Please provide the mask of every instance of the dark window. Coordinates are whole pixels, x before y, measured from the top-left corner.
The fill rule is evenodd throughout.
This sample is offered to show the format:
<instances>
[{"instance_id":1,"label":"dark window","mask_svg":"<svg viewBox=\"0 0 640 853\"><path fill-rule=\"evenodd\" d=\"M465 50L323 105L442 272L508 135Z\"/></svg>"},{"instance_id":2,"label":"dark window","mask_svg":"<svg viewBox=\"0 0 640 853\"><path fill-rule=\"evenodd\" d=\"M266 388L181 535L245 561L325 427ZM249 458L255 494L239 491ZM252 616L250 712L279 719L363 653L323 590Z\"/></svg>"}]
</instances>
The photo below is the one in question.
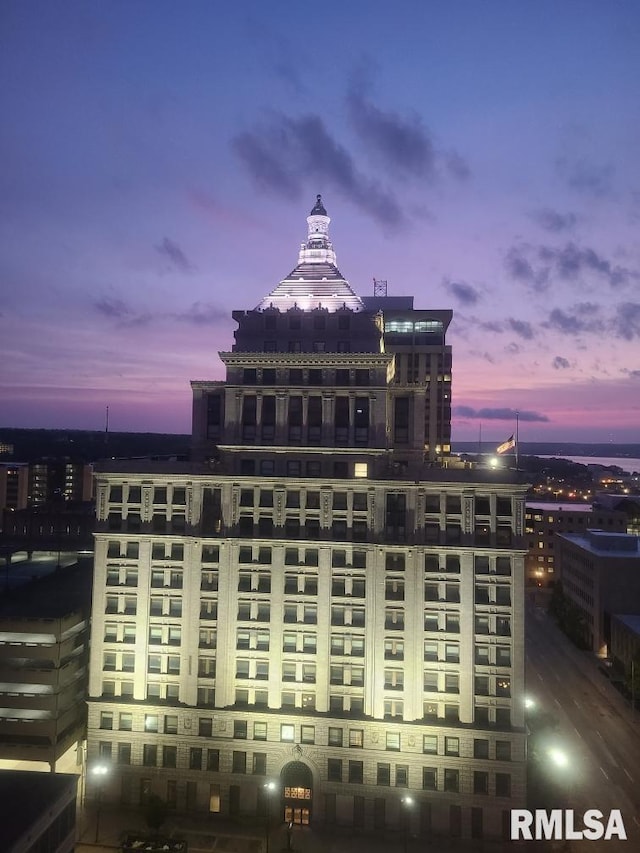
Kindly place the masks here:
<instances>
[{"instance_id":1,"label":"dark window","mask_svg":"<svg viewBox=\"0 0 640 853\"><path fill-rule=\"evenodd\" d=\"M232 754L232 772L237 773L246 773L246 752L238 751L234 750Z\"/></svg>"},{"instance_id":2,"label":"dark window","mask_svg":"<svg viewBox=\"0 0 640 853\"><path fill-rule=\"evenodd\" d=\"M333 781L342 782L342 760L330 758L327 762L327 775L328 781Z\"/></svg>"},{"instance_id":3,"label":"dark window","mask_svg":"<svg viewBox=\"0 0 640 853\"><path fill-rule=\"evenodd\" d=\"M352 783L363 783L363 761L348 761L348 781Z\"/></svg>"},{"instance_id":4,"label":"dark window","mask_svg":"<svg viewBox=\"0 0 640 853\"><path fill-rule=\"evenodd\" d=\"M386 786L390 785L390 764L386 763L377 763L377 784Z\"/></svg>"}]
</instances>

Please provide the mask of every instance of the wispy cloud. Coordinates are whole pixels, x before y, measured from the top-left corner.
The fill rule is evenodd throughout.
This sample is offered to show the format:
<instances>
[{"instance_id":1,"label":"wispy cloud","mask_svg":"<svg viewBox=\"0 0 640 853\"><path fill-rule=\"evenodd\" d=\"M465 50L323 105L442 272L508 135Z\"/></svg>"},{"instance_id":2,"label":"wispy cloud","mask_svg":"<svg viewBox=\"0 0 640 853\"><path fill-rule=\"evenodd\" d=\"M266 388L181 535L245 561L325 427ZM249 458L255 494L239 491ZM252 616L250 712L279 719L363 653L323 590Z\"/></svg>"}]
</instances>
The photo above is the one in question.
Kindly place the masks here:
<instances>
[{"instance_id":1,"label":"wispy cloud","mask_svg":"<svg viewBox=\"0 0 640 853\"><path fill-rule=\"evenodd\" d=\"M169 262L171 268L178 271L188 273L195 269L180 246L174 241L165 236L161 243L156 246L156 250Z\"/></svg>"},{"instance_id":2,"label":"wispy cloud","mask_svg":"<svg viewBox=\"0 0 640 853\"><path fill-rule=\"evenodd\" d=\"M97 312L110 320L116 321L119 326L125 326L129 327L146 325L150 323L153 318L151 313L145 312L136 312L129 305L119 298L103 297L93 303L94 308Z\"/></svg>"},{"instance_id":3,"label":"wispy cloud","mask_svg":"<svg viewBox=\"0 0 640 853\"><path fill-rule=\"evenodd\" d=\"M367 99L360 87L353 87L347 97L348 114L355 131L367 148L376 154L385 165L400 176L430 178L434 177L436 166L436 155L430 133L416 114L404 118L393 111L384 111Z\"/></svg>"},{"instance_id":4,"label":"wispy cloud","mask_svg":"<svg viewBox=\"0 0 640 853\"><path fill-rule=\"evenodd\" d=\"M566 369L570 368L570 364L569 360L561 356L557 356L553 359L552 364L553 368L557 370Z\"/></svg>"},{"instance_id":5,"label":"wispy cloud","mask_svg":"<svg viewBox=\"0 0 640 853\"><path fill-rule=\"evenodd\" d=\"M480 294L478 290L468 283L461 281L452 281L445 279L443 283L448 292L450 292L460 304L467 306L475 305L480 300Z\"/></svg>"},{"instance_id":6,"label":"wispy cloud","mask_svg":"<svg viewBox=\"0 0 640 853\"><path fill-rule=\"evenodd\" d=\"M551 208L542 208L532 213L531 218L542 228L547 231L554 233L558 233L572 229L575 226L577 219L574 213L561 213Z\"/></svg>"},{"instance_id":7,"label":"wispy cloud","mask_svg":"<svg viewBox=\"0 0 640 853\"><path fill-rule=\"evenodd\" d=\"M536 246L522 242L510 248L505 258L505 265L509 274L527 285L540 289L546 288L554 276L568 282L578 281L587 276L603 279L612 287L624 286L640 279L640 272L615 264L590 247L581 247L570 241L561 247L544 245Z\"/></svg>"},{"instance_id":8,"label":"wispy cloud","mask_svg":"<svg viewBox=\"0 0 640 853\"><path fill-rule=\"evenodd\" d=\"M329 184L337 189L361 210L386 227L397 228L406 225L406 218L394 195L359 170L351 153L330 134L322 118L313 114L296 119L279 114L266 126L239 134L232 142L233 148L250 175L259 187L286 197L299 197L303 187L311 177L316 184Z\"/></svg>"},{"instance_id":9,"label":"wispy cloud","mask_svg":"<svg viewBox=\"0 0 640 853\"><path fill-rule=\"evenodd\" d=\"M547 328L567 334L576 335L584 333L601 333L606 327L606 322L602 315L602 309L598 304L588 303L579 303L566 310L555 308L549 313L548 319L543 325Z\"/></svg>"},{"instance_id":10,"label":"wispy cloud","mask_svg":"<svg viewBox=\"0 0 640 853\"><path fill-rule=\"evenodd\" d=\"M625 302L616 306L615 314L612 320L611 327L615 336L625 340L630 341L640 337L640 303Z\"/></svg>"},{"instance_id":11,"label":"wispy cloud","mask_svg":"<svg viewBox=\"0 0 640 853\"><path fill-rule=\"evenodd\" d=\"M548 422L549 418L545 415L535 411L519 410L508 408L483 408L477 409L469 406L462 405L454 407L453 412L456 416L467 419L473 419L515 421L517 416L521 422Z\"/></svg>"},{"instance_id":12,"label":"wispy cloud","mask_svg":"<svg viewBox=\"0 0 640 853\"><path fill-rule=\"evenodd\" d=\"M512 318L509 318L507 322L510 329L523 339L530 340L534 338L534 331L530 322Z\"/></svg>"},{"instance_id":13,"label":"wispy cloud","mask_svg":"<svg viewBox=\"0 0 640 853\"><path fill-rule=\"evenodd\" d=\"M556 168L559 175L571 189L584 194L600 198L611 194L613 187L614 167L610 164L598 164L581 159L573 159L562 157L556 161Z\"/></svg>"}]
</instances>

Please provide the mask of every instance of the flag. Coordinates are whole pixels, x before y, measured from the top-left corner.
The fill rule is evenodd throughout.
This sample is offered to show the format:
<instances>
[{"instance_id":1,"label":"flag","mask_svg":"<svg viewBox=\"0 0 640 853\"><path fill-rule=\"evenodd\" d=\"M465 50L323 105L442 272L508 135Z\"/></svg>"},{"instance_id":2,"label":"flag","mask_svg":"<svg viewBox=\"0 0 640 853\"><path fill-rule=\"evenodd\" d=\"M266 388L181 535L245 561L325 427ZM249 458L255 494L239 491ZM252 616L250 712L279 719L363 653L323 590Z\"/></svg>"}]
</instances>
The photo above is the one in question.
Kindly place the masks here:
<instances>
[{"instance_id":1,"label":"flag","mask_svg":"<svg viewBox=\"0 0 640 853\"><path fill-rule=\"evenodd\" d=\"M502 454L507 452L515 447L516 443L513 433L509 438L498 447L496 452L499 454Z\"/></svg>"}]
</instances>

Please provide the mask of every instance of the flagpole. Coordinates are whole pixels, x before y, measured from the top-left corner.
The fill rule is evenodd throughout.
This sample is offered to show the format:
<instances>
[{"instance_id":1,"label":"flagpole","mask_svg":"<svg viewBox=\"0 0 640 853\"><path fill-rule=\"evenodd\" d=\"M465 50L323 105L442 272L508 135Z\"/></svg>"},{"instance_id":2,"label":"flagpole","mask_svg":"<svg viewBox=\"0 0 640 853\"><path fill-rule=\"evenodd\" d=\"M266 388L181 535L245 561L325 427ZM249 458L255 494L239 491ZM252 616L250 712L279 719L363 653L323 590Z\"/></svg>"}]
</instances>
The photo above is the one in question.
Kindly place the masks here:
<instances>
[{"instance_id":1,"label":"flagpole","mask_svg":"<svg viewBox=\"0 0 640 853\"><path fill-rule=\"evenodd\" d=\"M519 413L520 412L516 411L516 423L515 446L515 452L516 472L518 469L518 465L519 443Z\"/></svg>"}]
</instances>

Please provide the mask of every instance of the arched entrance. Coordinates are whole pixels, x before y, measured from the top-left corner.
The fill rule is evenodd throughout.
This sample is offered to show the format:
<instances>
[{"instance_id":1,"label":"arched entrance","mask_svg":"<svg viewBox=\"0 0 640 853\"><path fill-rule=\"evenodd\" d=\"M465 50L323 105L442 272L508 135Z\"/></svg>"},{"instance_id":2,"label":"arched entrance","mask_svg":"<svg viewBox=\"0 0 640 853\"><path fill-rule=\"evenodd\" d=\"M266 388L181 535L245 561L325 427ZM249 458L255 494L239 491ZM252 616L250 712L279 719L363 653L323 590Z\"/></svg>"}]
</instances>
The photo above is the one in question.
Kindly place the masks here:
<instances>
[{"instance_id":1,"label":"arched entrance","mask_svg":"<svg viewBox=\"0 0 640 853\"><path fill-rule=\"evenodd\" d=\"M285 822L300 825L309 825L311 821L313 796L313 779L311 770L303 762L297 761L286 764L281 773L281 781L283 796L283 816Z\"/></svg>"}]
</instances>

